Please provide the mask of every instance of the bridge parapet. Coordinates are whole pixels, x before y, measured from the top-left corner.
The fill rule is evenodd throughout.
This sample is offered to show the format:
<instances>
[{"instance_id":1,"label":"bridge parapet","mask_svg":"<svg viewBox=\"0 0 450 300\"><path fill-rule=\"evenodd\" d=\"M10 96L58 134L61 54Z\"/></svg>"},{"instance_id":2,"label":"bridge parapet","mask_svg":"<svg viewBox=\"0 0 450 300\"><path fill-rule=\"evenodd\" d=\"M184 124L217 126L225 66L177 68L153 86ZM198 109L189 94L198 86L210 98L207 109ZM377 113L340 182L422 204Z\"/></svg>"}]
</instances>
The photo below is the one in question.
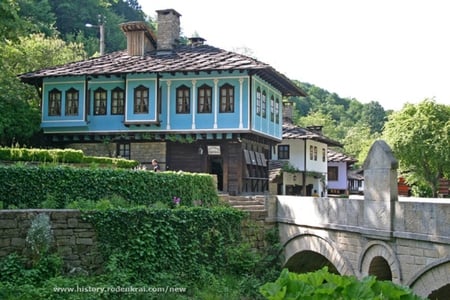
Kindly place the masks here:
<instances>
[{"instance_id":1,"label":"bridge parapet","mask_svg":"<svg viewBox=\"0 0 450 300\"><path fill-rule=\"evenodd\" d=\"M284 248L285 266L294 271L303 272L314 270L323 265L328 265L341 274L355 275L360 278L372 274L383 280L388 280L411 287L418 295L426 297L432 294L444 299L450 294L450 201L441 198L431 199L408 197L398 197L397 182L397 163L388 145L382 141L378 141L373 144L365 163L365 195L348 198L331 198L284 196L280 195L276 196L276 203L269 202L268 208L270 219L275 218L279 229L280 241Z\"/></svg>"}]
</instances>

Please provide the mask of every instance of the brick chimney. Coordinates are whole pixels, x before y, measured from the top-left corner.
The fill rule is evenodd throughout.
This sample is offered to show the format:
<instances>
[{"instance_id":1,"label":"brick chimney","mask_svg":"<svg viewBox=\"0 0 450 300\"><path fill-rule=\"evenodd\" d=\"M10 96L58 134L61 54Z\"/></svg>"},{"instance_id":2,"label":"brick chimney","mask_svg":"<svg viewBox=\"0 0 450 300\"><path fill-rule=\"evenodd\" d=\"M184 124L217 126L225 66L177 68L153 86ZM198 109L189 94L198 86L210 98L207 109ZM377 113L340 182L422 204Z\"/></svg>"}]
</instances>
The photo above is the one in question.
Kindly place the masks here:
<instances>
[{"instance_id":1,"label":"brick chimney","mask_svg":"<svg viewBox=\"0 0 450 300\"><path fill-rule=\"evenodd\" d=\"M157 49L158 53L162 53L166 51L170 51L177 47L179 43L180 31L180 16L182 15L173 9L167 9L163 10L157 10L157 19L158 25L157 36L158 34L157 43Z\"/></svg>"},{"instance_id":2,"label":"brick chimney","mask_svg":"<svg viewBox=\"0 0 450 300\"><path fill-rule=\"evenodd\" d=\"M157 46L156 39L154 35L151 30L145 22L139 21L134 21L120 24L121 29L125 34L127 38L127 49L128 55L133 56L144 56L145 52L155 50Z\"/></svg>"}]
</instances>

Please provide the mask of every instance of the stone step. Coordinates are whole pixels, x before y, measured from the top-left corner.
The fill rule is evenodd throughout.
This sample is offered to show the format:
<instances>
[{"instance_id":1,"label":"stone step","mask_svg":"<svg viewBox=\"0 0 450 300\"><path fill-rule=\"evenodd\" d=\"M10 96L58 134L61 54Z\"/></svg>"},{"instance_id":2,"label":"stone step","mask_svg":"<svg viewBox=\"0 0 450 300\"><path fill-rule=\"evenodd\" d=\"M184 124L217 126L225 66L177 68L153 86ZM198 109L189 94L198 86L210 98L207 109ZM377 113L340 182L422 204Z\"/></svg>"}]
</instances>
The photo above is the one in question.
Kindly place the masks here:
<instances>
[{"instance_id":1,"label":"stone step","mask_svg":"<svg viewBox=\"0 0 450 300\"><path fill-rule=\"evenodd\" d=\"M263 205L265 204L258 201L252 200L253 201L245 200L231 200L227 203L233 206L238 205Z\"/></svg>"},{"instance_id":2,"label":"stone step","mask_svg":"<svg viewBox=\"0 0 450 300\"><path fill-rule=\"evenodd\" d=\"M265 206L263 205L233 205L232 207L243 210L248 211L265 211Z\"/></svg>"}]
</instances>

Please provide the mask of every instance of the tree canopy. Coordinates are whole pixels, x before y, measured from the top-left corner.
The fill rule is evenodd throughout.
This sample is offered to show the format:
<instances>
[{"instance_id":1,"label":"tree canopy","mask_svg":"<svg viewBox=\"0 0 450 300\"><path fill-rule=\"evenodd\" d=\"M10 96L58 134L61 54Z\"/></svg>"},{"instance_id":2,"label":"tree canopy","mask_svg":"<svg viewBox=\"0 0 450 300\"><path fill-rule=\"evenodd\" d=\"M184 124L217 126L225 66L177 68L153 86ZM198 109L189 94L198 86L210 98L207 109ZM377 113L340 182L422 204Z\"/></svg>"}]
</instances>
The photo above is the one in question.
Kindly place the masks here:
<instances>
[{"instance_id":1,"label":"tree canopy","mask_svg":"<svg viewBox=\"0 0 450 300\"><path fill-rule=\"evenodd\" d=\"M439 179L443 177L449 178L450 174L450 106L438 104L432 99L426 99L416 105L410 104L406 104L402 110L391 115L387 123L385 124L384 137L392 149L399 162L401 174L405 177L406 182L411 185L416 184L429 186L432 190L433 196L437 196Z\"/></svg>"}]
</instances>

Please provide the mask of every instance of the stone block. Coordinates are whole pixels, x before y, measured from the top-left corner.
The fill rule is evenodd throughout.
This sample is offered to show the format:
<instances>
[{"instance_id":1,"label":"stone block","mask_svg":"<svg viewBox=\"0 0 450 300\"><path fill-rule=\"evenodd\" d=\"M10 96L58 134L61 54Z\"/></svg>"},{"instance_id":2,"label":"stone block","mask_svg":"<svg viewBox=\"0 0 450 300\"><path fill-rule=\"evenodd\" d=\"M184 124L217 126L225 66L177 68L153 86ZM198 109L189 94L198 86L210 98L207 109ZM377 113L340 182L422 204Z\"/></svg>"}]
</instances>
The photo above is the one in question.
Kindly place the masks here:
<instances>
[{"instance_id":1,"label":"stone block","mask_svg":"<svg viewBox=\"0 0 450 300\"><path fill-rule=\"evenodd\" d=\"M78 219L76 218L69 218L67 221L68 228L76 228L78 224Z\"/></svg>"},{"instance_id":2,"label":"stone block","mask_svg":"<svg viewBox=\"0 0 450 300\"><path fill-rule=\"evenodd\" d=\"M25 239L21 238L12 238L11 241L11 246L15 247L19 247L21 248L25 247L26 241L25 243Z\"/></svg>"},{"instance_id":3,"label":"stone block","mask_svg":"<svg viewBox=\"0 0 450 300\"><path fill-rule=\"evenodd\" d=\"M13 219L0 219L0 229L13 228L18 228L18 225L17 220Z\"/></svg>"},{"instance_id":4,"label":"stone block","mask_svg":"<svg viewBox=\"0 0 450 300\"><path fill-rule=\"evenodd\" d=\"M76 244L79 245L93 245L94 243L92 238L77 238L76 240Z\"/></svg>"}]
</instances>

